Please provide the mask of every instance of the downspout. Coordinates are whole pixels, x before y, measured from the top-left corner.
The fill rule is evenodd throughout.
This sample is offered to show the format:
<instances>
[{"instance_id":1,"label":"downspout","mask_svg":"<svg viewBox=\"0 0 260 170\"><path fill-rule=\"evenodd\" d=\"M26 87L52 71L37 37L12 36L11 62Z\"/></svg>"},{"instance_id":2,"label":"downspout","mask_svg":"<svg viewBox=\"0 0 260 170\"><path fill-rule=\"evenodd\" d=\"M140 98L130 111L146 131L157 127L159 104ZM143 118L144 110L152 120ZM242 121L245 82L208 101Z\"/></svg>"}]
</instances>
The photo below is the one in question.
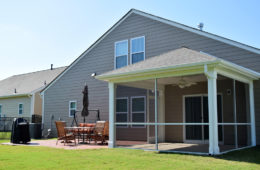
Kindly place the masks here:
<instances>
[{"instance_id":1,"label":"downspout","mask_svg":"<svg viewBox=\"0 0 260 170\"><path fill-rule=\"evenodd\" d=\"M32 123L32 115L34 114L34 110L35 98L35 93L32 93L30 98L31 100L31 111L30 115L31 121Z\"/></svg>"}]
</instances>

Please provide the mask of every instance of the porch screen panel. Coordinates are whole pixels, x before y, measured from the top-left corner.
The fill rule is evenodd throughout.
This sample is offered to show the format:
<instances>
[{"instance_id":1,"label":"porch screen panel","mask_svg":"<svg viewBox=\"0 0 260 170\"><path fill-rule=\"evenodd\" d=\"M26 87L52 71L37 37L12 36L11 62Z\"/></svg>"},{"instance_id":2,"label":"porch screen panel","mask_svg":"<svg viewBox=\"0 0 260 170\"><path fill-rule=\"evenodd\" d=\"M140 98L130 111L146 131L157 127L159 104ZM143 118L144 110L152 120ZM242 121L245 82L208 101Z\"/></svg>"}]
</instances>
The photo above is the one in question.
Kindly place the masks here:
<instances>
[{"instance_id":1,"label":"porch screen panel","mask_svg":"<svg viewBox=\"0 0 260 170\"><path fill-rule=\"evenodd\" d=\"M128 115L128 99L126 98L120 98L116 100L116 122L127 122L128 118L127 119ZM117 127L127 127L127 125L117 125Z\"/></svg>"},{"instance_id":2,"label":"porch screen panel","mask_svg":"<svg viewBox=\"0 0 260 170\"><path fill-rule=\"evenodd\" d=\"M208 98L207 96L203 96L203 123L207 123L209 122L208 117ZM222 97L221 95L217 95L217 105L218 119L218 123L222 123L223 122L222 113ZM209 127L210 126L207 125L203 126L204 130L204 140L208 140L209 138ZM219 141L222 141L223 139L223 127L224 126L220 125L218 127L218 135Z\"/></svg>"},{"instance_id":3,"label":"porch screen panel","mask_svg":"<svg viewBox=\"0 0 260 170\"><path fill-rule=\"evenodd\" d=\"M132 122L143 123L145 122L145 97L133 97L132 100ZM134 127L144 127L144 125L131 125Z\"/></svg>"},{"instance_id":4,"label":"porch screen panel","mask_svg":"<svg viewBox=\"0 0 260 170\"><path fill-rule=\"evenodd\" d=\"M186 123L200 123L202 122L201 117L202 106L201 101L201 97L189 97L185 98L185 113L186 111L185 117ZM186 140L201 140L202 138L202 126L198 125L187 125L186 128Z\"/></svg>"}]
</instances>

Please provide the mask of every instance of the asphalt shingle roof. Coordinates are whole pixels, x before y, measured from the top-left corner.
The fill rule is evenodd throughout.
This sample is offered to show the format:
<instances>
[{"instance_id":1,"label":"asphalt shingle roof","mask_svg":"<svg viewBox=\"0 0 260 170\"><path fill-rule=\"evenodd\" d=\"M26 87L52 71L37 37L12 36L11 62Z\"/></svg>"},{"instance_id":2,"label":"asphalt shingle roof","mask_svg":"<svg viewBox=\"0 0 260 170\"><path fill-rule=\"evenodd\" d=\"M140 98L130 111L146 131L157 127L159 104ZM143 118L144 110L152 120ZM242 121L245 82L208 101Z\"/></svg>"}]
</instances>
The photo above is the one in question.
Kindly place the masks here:
<instances>
[{"instance_id":1,"label":"asphalt shingle roof","mask_svg":"<svg viewBox=\"0 0 260 170\"><path fill-rule=\"evenodd\" d=\"M53 70L50 69L41 71L34 72L12 76L1 81L0 82L0 98L1 96L18 95L25 94L29 94L34 91L42 88L45 86L44 83L46 80L46 85L48 84L60 74L66 67L60 67L58 68L53 68ZM17 93L13 93L15 88Z\"/></svg>"},{"instance_id":2,"label":"asphalt shingle roof","mask_svg":"<svg viewBox=\"0 0 260 170\"><path fill-rule=\"evenodd\" d=\"M189 49L185 47L183 47L178 49L170 51L154 57L149 58L143 61L118 69L111 71L105 73L100 75L101 77L104 76L114 75L127 73L134 72L143 71L153 69L157 69L167 67L179 66L189 64L205 62L213 61L217 60L217 58L213 56L208 55L204 53Z\"/></svg>"}]
</instances>

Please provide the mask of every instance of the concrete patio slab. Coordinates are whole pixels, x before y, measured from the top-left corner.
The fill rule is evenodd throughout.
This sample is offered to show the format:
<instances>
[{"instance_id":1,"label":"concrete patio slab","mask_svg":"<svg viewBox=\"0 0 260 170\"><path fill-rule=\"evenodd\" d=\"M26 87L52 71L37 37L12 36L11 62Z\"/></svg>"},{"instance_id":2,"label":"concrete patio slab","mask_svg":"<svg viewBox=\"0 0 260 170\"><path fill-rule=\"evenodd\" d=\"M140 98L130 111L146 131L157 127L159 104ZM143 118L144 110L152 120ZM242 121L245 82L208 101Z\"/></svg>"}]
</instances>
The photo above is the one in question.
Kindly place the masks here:
<instances>
[{"instance_id":1,"label":"concrete patio slab","mask_svg":"<svg viewBox=\"0 0 260 170\"><path fill-rule=\"evenodd\" d=\"M74 143L70 143L65 145L59 141L57 145L56 144L56 140L34 140L26 144L15 144L8 142L10 143L2 143L2 145L19 146L42 146L54 148L65 149L97 149L108 148L108 146L106 145L97 144L97 145L93 142L92 142L89 144L80 144L74 145Z\"/></svg>"}]
</instances>

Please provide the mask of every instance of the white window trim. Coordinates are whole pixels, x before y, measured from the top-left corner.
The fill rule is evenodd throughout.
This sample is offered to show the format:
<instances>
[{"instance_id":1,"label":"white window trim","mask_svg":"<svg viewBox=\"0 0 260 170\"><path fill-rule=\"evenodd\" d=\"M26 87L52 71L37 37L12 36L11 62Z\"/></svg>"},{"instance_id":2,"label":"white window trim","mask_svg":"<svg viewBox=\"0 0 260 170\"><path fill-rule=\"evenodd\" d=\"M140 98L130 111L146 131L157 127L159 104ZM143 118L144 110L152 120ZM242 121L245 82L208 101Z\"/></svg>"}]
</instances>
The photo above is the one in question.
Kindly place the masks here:
<instances>
[{"instance_id":1,"label":"white window trim","mask_svg":"<svg viewBox=\"0 0 260 170\"><path fill-rule=\"evenodd\" d=\"M69 117L75 117L71 115L70 116L71 110L71 108L70 107L72 102L75 102L75 111L77 111L77 100L73 100L69 101Z\"/></svg>"},{"instance_id":2,"label":"white window trim","mask_svg":"<svg viewBox=\"0 0 260 170\"><path fill-rule=\"evenodd\" d=\"M114 43L114 69L118 69L116 67L116 58L121 56L116 56L116 44L124 42L127 42L127 66L129 63L128 64L128 59L129 55L128 57L129 52L128 41L128 39L124 40L118 41Z\"/></svg>"},{"instance_id":3,"label":"white window trim","mask_svg":"<svg viewBox=\"0 0 260 170\"><path fill-rule=\"evenodd\" d=\"M146 59L146 55L145 50L146 52L145 48L146 44L145 40L145 36L138 36L140 37L131 38L130 41L130 63L133 64L132 61L132 54L136 54L136 53L132 53L132 40L139 39L140 38L144 38L144 52L143 50L144 54L144 61ZM142 52L137 52L137 53L141 53Z\"/></svg>"},{"instance_id":4,"label":"white window trim","mask_svg":"<svg viewBox=\"0 0 260 170\"><path fill-rule=\"evenodd\" d=\"M146 120L146 96L132 96L131 99L131 122L133 122L132 119L133 115L132 117L133 113L139 113L142 111L134 112L132 110L132 104L133 104L132 100L136 98L143 98L144 100L144 123L143 121L144 125L142 126L136 127L135 125L131 125L131 128L146 128L146 124L145 126Z\"/></svg>"},{"instance_id":5,"label":"white window trim","mask_svg":"<svg viewBox=\"0 0 260 170\"><path fill-rule=\"evenodd\" d=\"M116 103L118 99L126 99L127 101L127 112L116 112L116 116L118 114L127 114L127 120L126 124L129 120L129 101L128 97L120 97L116 98ZM117 128L128 128L129 125L125 125L127 126L117 126ZM122 121L121 123L123 123Z\"/></svg>"},{"instance_id":6,"label":"white window trim","mask_svg":"<svg viewBox=\"0 0 260 170\"><path fill-rule=\"evenodd\" d=\"M24 103L20 103L18 103L18 115L23 115L24 113ZM22 114L19 113L20 109L20 107L19 109L20 104L22 105Z\"/></svg>"}]
</instances>

